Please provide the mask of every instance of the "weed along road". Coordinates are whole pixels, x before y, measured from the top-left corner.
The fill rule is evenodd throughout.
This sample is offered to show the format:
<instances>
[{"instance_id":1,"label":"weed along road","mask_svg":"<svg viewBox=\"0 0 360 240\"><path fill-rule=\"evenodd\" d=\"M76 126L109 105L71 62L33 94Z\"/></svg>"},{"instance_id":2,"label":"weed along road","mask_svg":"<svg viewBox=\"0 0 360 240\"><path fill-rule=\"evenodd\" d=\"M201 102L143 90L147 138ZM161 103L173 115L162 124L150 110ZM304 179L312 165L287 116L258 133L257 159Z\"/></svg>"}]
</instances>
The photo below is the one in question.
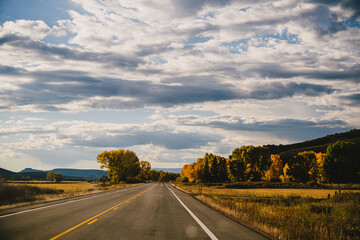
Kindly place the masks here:
<instances>
[{"instance_id":1,"label":"weed along road","mask_svg":"<svg viewBox=\"0 0 360 240\"><path fill-rule=\"evenodd\" d=\"M188 195L165 183L150 183L134 187L105 193L84 198L78 198L45 205L19 208L0 212L0 239L11 239L130 239L261 239L267 239L261 235L243 226L207 207Z\"/></svg>"}]
</instances>

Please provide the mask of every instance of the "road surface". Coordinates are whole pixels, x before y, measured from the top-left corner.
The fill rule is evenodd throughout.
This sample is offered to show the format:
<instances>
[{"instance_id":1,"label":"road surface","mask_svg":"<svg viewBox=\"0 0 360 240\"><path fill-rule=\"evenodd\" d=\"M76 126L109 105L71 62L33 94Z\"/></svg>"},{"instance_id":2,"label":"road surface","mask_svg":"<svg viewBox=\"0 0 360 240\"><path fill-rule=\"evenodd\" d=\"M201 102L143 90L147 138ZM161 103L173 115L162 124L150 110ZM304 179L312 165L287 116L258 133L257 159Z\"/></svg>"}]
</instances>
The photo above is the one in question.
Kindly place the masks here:
<instances>
[{"instance_id":1,"label":"road surface","mask_svg":"<svg viewBox=\"0 0 360 240\"><path fill-rule=\"evenodd\" d=\"M243 226L207 207L191 197L166 183L151 183L133 187L91 196L62 201L55 203L19 208L0 212L0 239L8 240L15 239L59 239L63 240L68 239L159 239L166 239L267 239L261 235Z\"/></svg>"}]
</instances>

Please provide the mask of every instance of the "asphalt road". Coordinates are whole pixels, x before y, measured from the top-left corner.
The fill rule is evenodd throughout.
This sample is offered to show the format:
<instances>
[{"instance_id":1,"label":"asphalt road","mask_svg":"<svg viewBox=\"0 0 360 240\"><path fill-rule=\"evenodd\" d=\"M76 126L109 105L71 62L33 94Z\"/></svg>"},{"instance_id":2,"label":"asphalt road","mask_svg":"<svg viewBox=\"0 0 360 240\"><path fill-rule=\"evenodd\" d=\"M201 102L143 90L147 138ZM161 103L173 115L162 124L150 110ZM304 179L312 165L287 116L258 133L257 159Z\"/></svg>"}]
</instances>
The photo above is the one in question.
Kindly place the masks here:
<instances>
[{"instance_id":1,"label":"asphalt road","mask_svg":"<svg viewBox=\"0 0 360 240\"><path fill-rule=\"evenodd\" d=\"M0 212L0 239L34 239L38 240L47 239L158 239L267 239L261 235L243 226L205 206L190 196L165 183L151 183L124 189L84 198L79 198L55 203L15 209Z\"/></svg>"}]
</instances>

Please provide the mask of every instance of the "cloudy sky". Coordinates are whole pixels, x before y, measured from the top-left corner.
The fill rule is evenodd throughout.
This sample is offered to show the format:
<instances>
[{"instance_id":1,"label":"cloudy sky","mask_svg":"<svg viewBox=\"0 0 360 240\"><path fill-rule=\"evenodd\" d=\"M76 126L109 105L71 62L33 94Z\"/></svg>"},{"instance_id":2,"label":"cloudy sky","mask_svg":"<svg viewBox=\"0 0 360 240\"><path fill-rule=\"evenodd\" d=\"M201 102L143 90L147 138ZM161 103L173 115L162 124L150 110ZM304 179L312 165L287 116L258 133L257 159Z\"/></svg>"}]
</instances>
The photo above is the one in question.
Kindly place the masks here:
<instances>
[{"instance_id":1,"label":"cloudy sky","mask_svg":"<svg viewBox=\"0 0 360 240\"><path fill-rule=\"evenodd\" d=\"M25 168L50 169L57 167L99 169L96 155L106 150L123 148L135 151L140 159L150 161L153 167L181 167L208 152L227 157L234 148L244 145L285 144L319 137L360 127L360 2L356 0L336 1L313 0L303 1L287 1L175 0L126 0L122 1L100 0L0 0L0 167L15 171Z\"/></svg>"}]
</instances>

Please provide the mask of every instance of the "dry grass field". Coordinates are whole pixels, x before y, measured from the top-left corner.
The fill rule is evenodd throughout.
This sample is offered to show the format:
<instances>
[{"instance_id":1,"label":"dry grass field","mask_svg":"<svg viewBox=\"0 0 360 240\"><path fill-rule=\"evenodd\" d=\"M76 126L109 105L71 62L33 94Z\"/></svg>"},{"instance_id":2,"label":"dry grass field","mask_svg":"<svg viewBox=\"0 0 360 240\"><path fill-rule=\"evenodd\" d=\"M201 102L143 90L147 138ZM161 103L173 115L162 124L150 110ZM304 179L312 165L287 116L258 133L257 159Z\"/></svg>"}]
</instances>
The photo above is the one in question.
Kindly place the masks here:
<instances>
[{"instance_id":1,"label":"dry grass field","mask_svg":"<svg viewBox=\"0 0 360 240\"><path fill-rule=\"evenodd\" d=\"M176 183L177 186L190 193L194 194L196 198L210 206L236 219L242 223L269 235L274 239L360 239L360 190L344 190L339 194L334 195L336 190L326 189L235 189L228 189L221 186L202 186L201 195L199 185L193 184L186 184ZM330 199L327 198L330 193Z\"/></svg>"},{"instance_id":2,"label":"dry grass field","mask_svg":"<svg viewBox=\"0 0 360 240\"><path fill-rule=\"evenodd\" d=\"M201 190L203 195L218 195L216 196L224 195L222 196L246 197L250 196L257 197L292 196L297 195L295 196L314 198L320 199L324 199L328 197L329 193L331 197L339 190L335 189L294 189L288 188L284 189L278 188L274 189L268 188L241 189L232 189L215 186L209 186L203 185ZM199 194L200 189L199 185L195 184L182 184L176 183L184 189L190 192L195 194ZM360 192L360 190L342 190L343 193L348 192Z\"/></svg>"},{"instance_id":3,"label":"dry grass field","mask_svg":"<svg viewBox=\"0 0 360 240\"><path fill-rule=\"evenodd\" d=\"M12 181L5 183L0 183L0 210L20 206L29 205L31 204L62 199L90 194L105 191L129 187L137 184L118 184L114 185L106 184L104 185L97 182L77 181L65 181L60 183L56 183L44 181Z\"/></svg>"}]
</instances>

